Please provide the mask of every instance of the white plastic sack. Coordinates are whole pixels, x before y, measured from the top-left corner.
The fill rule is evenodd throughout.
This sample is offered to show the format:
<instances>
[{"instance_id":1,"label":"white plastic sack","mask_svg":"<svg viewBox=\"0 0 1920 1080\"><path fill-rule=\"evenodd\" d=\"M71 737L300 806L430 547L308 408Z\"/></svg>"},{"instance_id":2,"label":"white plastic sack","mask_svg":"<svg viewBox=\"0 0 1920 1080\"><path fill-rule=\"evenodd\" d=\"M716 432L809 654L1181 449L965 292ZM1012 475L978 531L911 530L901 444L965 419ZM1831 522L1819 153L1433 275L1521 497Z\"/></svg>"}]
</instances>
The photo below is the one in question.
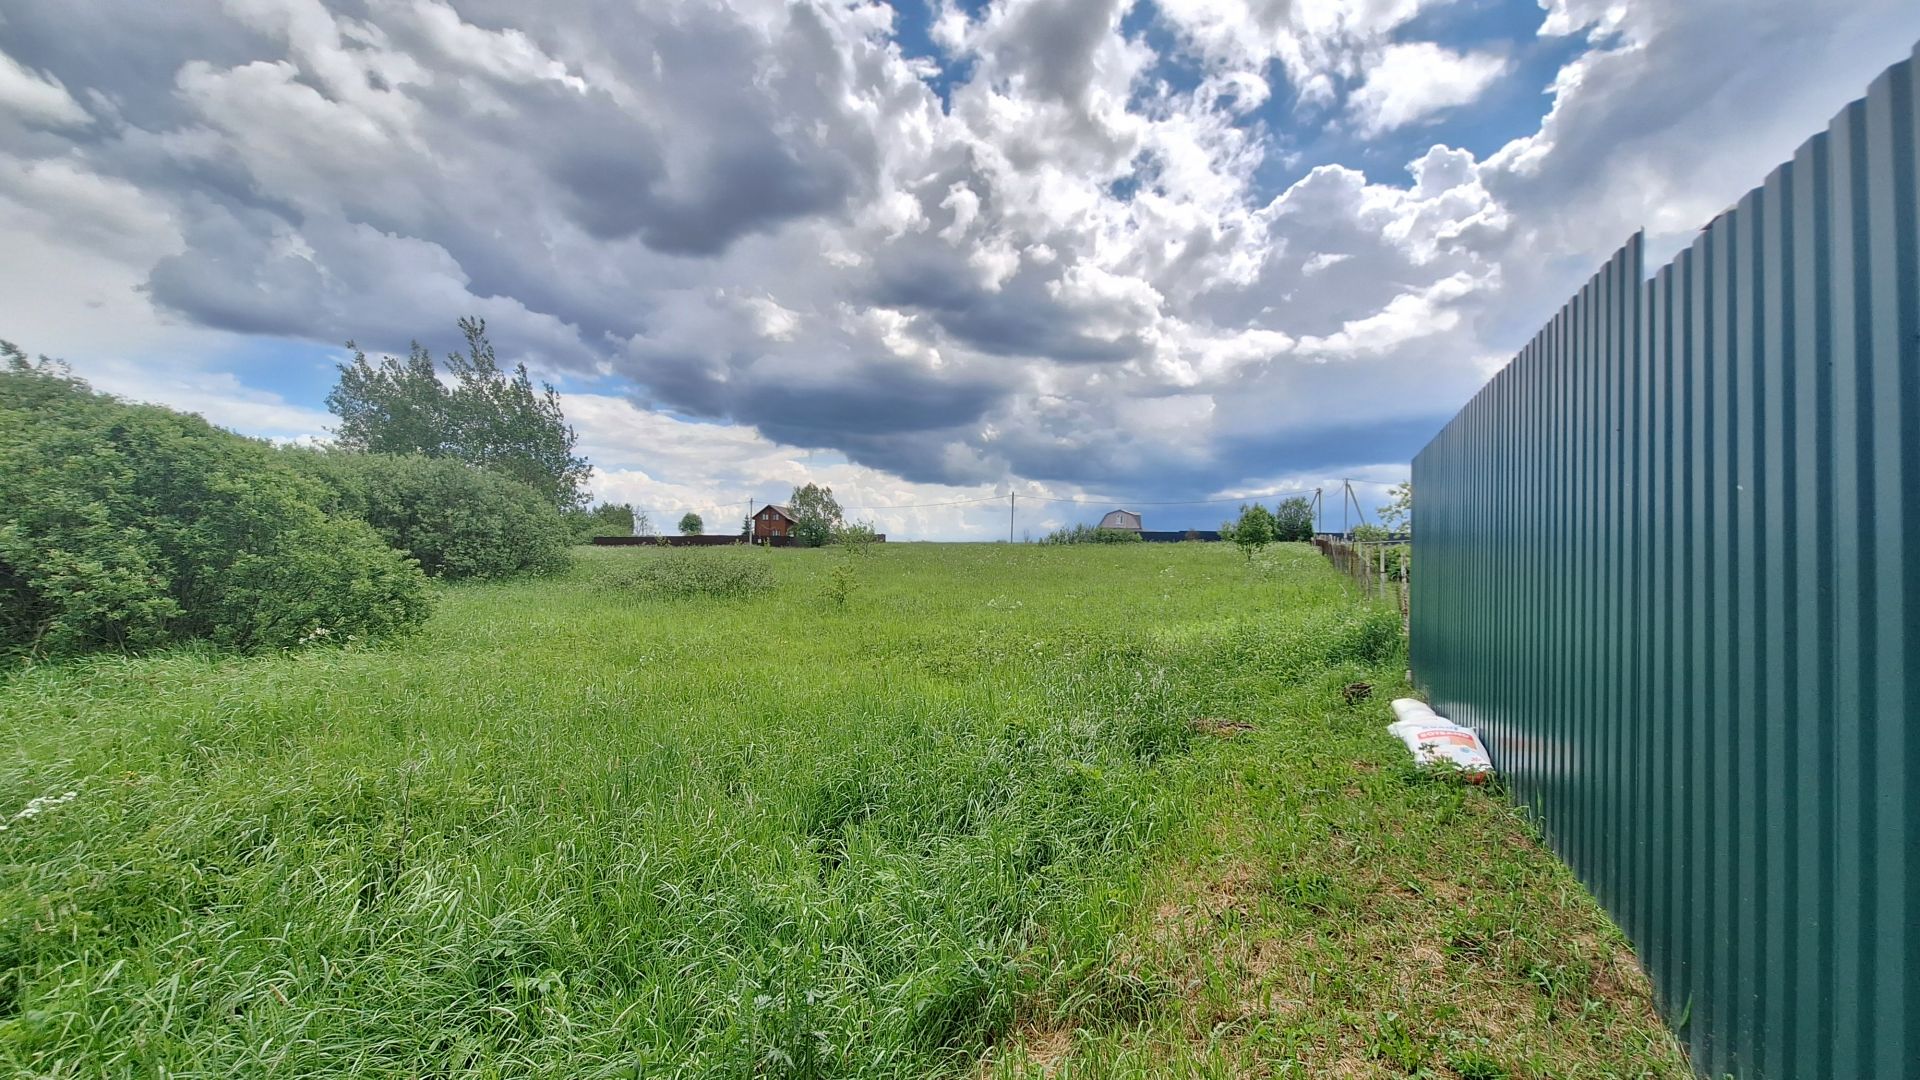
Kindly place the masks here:
<instances>
[{"instance_id":1,"label":"white plastic sack","mask_svg":"<svg viewBox=\"0 0 1920 1080\"><path fill-rule=\"evenodd\" d=\"M1409 697L1392 701L1392 708L1399 719L1387 729L1408 746L1417 764L1424 766L1446 760L1477 779L1492 771L1491 759L1483 743L1472 729L1457 725L1439 716L1424 702Z\"/></svg>"}]
</instances>

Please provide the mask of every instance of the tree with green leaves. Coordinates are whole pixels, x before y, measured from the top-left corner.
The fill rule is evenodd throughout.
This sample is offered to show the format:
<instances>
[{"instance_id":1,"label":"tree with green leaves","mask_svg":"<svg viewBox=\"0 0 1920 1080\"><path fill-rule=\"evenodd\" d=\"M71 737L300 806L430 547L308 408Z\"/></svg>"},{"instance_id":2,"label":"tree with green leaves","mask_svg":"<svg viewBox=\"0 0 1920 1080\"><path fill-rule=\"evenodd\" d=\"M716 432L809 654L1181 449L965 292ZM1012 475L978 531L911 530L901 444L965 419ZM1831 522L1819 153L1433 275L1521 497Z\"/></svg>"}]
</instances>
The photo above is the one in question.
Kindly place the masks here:
<instances>
[{"instance_id":1,"label":"tree with green leaves","mask_svg":"<svg viewBox=\"0 0 1920 1080\"><path fill-rule=\"evenodd\" d=\"M1314 532L1312 502L1304 496L1295 496L1280 502L1274 514L1275 532L1274 539L1279 542L1294 542L1311 540Z\"/></svg>"},{"instance_id":2,"label":"tree with green leaves","mask_svg":"<svg viewBox=\"0 0 1920 1080\"><path fill-rule=\"evenodd\" d=\"M598 536L632 536L641 534L636 528L636 513L631 504L600 503L589 508L577 508L567 511L565 515L577 543L588 543Z\"/></svg>"},{"instance_id":3,"label":"tree with green leaves","mask_svg":"<svg viewBox=\"0 0 1920 1080\"><path fill-rule=\"evenodd\" d=\"M842 511L829 486L825 487L810 482L794 488L788 506L796 520L791 533L800 546L819 547L830 541L842 522Z\"/></svg>"},{"instance_id":4,"label":"tree with green leaves","mask_svg":"<svg viewBox=\"0 0 1920 1080\"><path fill-rule=\"evenodd\" d=\"M1377 516L1389 532L1411 534L1413 523L1413 488L1410 480L1395 485L1391 488L1389 501L1378 508Z\"/></svg>"},{"instance_id":5,"label":"tree with green leaves","mask_svg":"<svg viewBox=\"0 0 1920 1080\"><path fill-rule=\"evenodd\" d=\"M1249 560L1266 546L1273 541L1275 534L1274 516L1263 504L1242 505L1239 518L1233 522L1223 524L1221 531L1223 537L1238 546Z\"/></svg>"},{"instance_id":6,"label":"tree with green leaves","mask_svg":"<svg viewBox=\"0 0 1920 1080\"><path fill-rule=\"evenodd\" d=\"M864 521L843 522L834 531L831 538L849 555L865 555L872 544L876 542L878 534L872 523Z\"/></svg>"},{"instance_id":7,"label":"tree with green leaves","mask_svg":"<svg viewBox=\"0 0 1920 1080\"><path fill-rule=\"evenodd\" d=\"M336 434L340 445L349 450L447 457L503 474L528 485L559 510L575 509L584 501L589 462L576 454L577 434L566 422L555 387L542 383L537 391L523 363L510 370L501 369L482 319L464 318L458 323L468 348L445 358L452 385L443 382L434 359L422 345L413 342L407 358L383 357L376 365L351 340L352 362L338 365L340 379L327 398L328 407L341 419Z\"/></svg>"},{"instance_id":8,"label":"tree with green leaves","mask_svg":"<svg viewBox=\"0 0 1920 1080\"><path fill-rule=\"evenodd\" d=\"M692 512L688 512L679 520L678 527L680 534L687 536L694 536L702 533L704 526L703 520L699 514Z\"/></svg>"}]
</instances>

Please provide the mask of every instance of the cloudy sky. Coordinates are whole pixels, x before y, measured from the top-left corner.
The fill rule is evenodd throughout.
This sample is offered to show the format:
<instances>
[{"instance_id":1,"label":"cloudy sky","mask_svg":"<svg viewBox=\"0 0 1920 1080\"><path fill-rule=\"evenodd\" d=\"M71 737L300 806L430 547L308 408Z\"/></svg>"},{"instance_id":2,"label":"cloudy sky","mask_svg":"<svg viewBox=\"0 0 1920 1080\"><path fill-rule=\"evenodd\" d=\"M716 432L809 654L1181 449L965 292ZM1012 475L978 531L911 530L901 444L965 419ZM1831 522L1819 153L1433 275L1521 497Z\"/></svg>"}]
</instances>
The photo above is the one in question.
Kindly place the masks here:
<instances>
[{"instance_id":1,"label":"cloudy sky","mask_svg":"<svg viewBox=\"0 0 1920 1080\"><path fill-rule=\"evenodd\" d=\"M1358 480L1369 509L1423 443L1614 248L1642 227L1659 262L1920 39L1920 5L1908 0L726 0L177 0L8 0L0 9L0 336L63 358L102 389L199 412L239 431L284 439L326 434L325 396L349 336L372 351L454 347L459 315L484 316L501 350L561 386L604 497L723 522L809 478L831 483L848 506L1002 501L860 513L894 534L946 538L1005 536L1007 490L1021 493L1021 534L1125 504L1163 504ZM1217 524L1224 506L1148 506L1148 528Z\"/></svg>"}]
</instances>

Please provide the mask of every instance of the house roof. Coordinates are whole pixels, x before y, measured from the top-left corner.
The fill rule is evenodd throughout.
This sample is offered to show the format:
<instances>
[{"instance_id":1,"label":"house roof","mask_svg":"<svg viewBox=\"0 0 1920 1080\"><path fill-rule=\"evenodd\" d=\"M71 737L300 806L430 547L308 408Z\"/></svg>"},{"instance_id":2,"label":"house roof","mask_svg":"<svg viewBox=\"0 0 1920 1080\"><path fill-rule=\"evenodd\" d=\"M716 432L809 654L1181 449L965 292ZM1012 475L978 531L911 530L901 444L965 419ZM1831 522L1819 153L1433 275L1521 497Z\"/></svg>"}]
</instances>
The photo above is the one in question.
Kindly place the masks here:
<instances>
[{"instance_id":1,"label":"house roof","mask_svg":"<svg viewBox=\"0 0 1920 1080\"><path fill-rule=\"evenodd\" d=\"M769 509L778 513L790 522L797 522L797 518L789 506L778 504L765 504L762 509L764 510Z\"/></svg>"},{"instance_id":2,"label":"house roof","mask_svg":"<svg viewBox=\"0 0 1920 1080\"><path fill-rule=\"evenodd\" d=\"M1124 509L1117 509L1106 514L1101 520L1099 528L1140 529L1142 525L1141 515L1135 512Z\"/></svg>"}]
</instances>

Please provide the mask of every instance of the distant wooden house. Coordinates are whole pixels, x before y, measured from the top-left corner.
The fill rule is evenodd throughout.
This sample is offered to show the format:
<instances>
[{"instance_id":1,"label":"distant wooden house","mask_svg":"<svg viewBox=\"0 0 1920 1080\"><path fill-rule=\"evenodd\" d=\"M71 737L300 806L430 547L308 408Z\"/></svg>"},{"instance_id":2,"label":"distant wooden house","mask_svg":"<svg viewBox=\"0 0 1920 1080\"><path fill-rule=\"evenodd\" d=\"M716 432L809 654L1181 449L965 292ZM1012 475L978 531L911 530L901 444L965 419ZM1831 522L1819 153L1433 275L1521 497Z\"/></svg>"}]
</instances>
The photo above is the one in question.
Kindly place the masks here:
<instances>
[{"instance_id":1,"label":"distant wooden house","mask_svg":"<svg viewBox=\"0 0 1920 1080\"><path fill-rule=\"evenodd\" d=\"M790 536L797 520L790 506L767 504L754 513L752 521L753 529L752 536L755 541L773 538L784 538Z\"/></svg>"},{"instance_id":2,"label":"distant wooden house","mask_svg":"<svg viewBox=\"0 0 1920 1080\"><path fill-rule=\"evenodd\" d=\"M1123 509L1117 509L1106 514L1099 523L1098 528L1104 530L1125 531L1138 533L1143 530L1141 514Z\"/></svg>"}]
</instances>

